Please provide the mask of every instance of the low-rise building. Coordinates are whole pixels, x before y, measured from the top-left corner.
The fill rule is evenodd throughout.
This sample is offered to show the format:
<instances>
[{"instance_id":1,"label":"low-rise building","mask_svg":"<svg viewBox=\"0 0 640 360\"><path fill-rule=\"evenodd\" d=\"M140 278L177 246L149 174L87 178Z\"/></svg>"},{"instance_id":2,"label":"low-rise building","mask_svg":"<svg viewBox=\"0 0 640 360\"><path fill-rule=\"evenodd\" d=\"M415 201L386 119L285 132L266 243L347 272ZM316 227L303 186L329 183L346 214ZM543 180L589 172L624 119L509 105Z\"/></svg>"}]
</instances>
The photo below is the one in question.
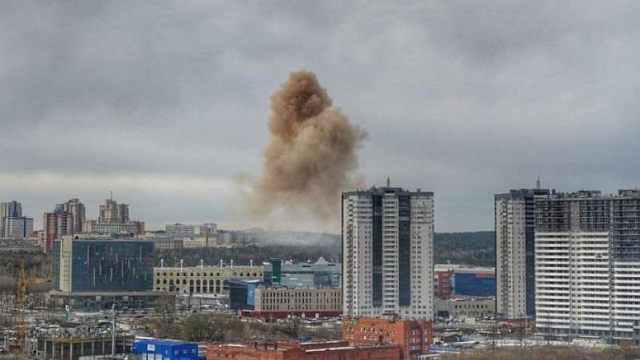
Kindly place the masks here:
<instances>
[{"instance_id":1,"label":"low-rise building","mask_svg":"<svg viewBox=\"0 0 640 360\"><path fill-rule=\"evenodd\" d=\"M38 338L35 351L37 359L45 360L56 359L81 360L84 359L101 359L112 354L112 346L115 345L115 352L119 355L130 354L135 336L126 336L118 335L115 339L110 336L94 338L88 338L84 337L80 338L68 337L42 338Z\"/></svg>"},{"instance_id":2,"label":"low-rise building","mask_svg":"<svg viewBox=\"0 0 640 360\"><path fill-rule=\"evenodd\" d=\"M137 340L133 345L133 360L153 360L157 359L168 360L204 360L204 357L199 356L198 344L196 343L173 340L147 339Z\"/></svg>"},{"instance_id":3,"label":"low-rise building","mask_svg":"<svg viewBox=\"0 0 640 360\"><path fill-rule=\"evenodd\" d=\"M495 316L495 297L479 297L458 296L448 299L436 299L435 304L435 315L439 317L457 317L461 316L480 317L490 317Z\"/></svg>"},{"instance_id":4,"label":"low-rise building","mask_svg":"<svg viewBox=\"0 0 640 360\"><path fill-rule=\"evenodd\" d=\"M343 321L343 340L355 345L365 345L396 344L400 346L400 359L405 360L416 360L421 355L427 354L430 346L433 342L433 331L431 322L424 320L407 320L376 318L345 318Z\"/></svg>"},{"instance_id":5,"label":"low-rise building","mask_svg":"<svg viewBox=\"0 0 640 360\"><path fill-rule=\"evenodd\" d=\"M232 279L246 279L263 280L263 266L197 266L195 267L156 267L153 271L153 289L156 291L166 291L174 293L189 294L227 294L229 289L229 281Z\"/></svg>"},{"instance_id":6,"label":"low-rise building","mask_svg":"<svg viewBox=\"0 0 640 360\"><path fill-rule=\"evenodd\" d=\"M38 253L42 252L42 248L37 242L37 240L28 239L6 238L0 238L0 253L18 253L25 252L34 253Z\"/></svg>"},{"instance_id":7,"label":"low-rise building","mask_svg":"<svg viewBox=\"0 0 640 360\"><path fill-rule=\"evenodd\" d=\"M153 242L156 250L176 250L184 248L184 244L183 239L177 239L164 236L145 235L144 237L139 237L149 240Z\"/></svg>"},{"instance_id":8,"label":"low-rise building","mask_svg":"<svg viewBox=\"0 0 640 360\"><path fill-rule=\"evenodd\" d=\"M342 292L340 288L323 288L293 289L279 286L273 287L258 286L253 293L255 297L254 304L254 310L242 311L243 315L267 318L285 318L289 316L318 317L334 317L342 315Z\"/></svg>"},{"instance_id":9,"label":"low-rise building","mask_svg":"<svg viewBox=\"0 0 640 360\"><path fill-rule=\"evenodd\" d=\"M476 267L458 264L436 264L434 269L435 291L438 298L445 299L454 296L474 296L479 297L496 296L496 272L495 268L483 267Z\"/></svg>"},{"instance_id":10,"label":"low-rise building","mask_svg":"<svg viewBox=\"0 0 640 360\"><path fill-rule=\"evenodd\" d=\"M193 237L195 234L195 225L187 224L176 223L174 224L166 224L165 229L167 235L173 237Z\"/></svg>"},{"instance_id":11,"label":"low-rise building","mask_svg":"<svg viewBox=\"0 0 640 360\"><path fill-rule=\"evenodd\" d=\"M145 223L141 221L129 221L121 223L115 223L85 222L85 224L88 228L88 232L98 234L131 234L135 235L139 234L143 234L145 230Z\"/></svg>"},{"instance_id":12,"label":"low-rise building","mask_svg":"<svg viewBox=\"0 0 640 360\"><path fill-rule=\"evenodd\" d=\"M280 280L278 284L291 288L307 288L330 287L341 287L342 279L342 265L339 263L330 262L321 257L314 263L292 263L286 262L281 264ZM268 267L273 267L273 262L266 265Z\"/></svg>"},{"instance_id":13,"label":"low-rise building","mask_svg":"<svg viewBox=\"0 0 640 360\"><path fill-rule=\"evenodd\" d=\"M207 346L207 360L225 360L229 359L240 360L397 360L401 359L399 346L395 344L353 346L344 341L328 341L315 343L273 343L257 342L247 345L228 344L212 345Z\"/></svg>"}]
</instances>

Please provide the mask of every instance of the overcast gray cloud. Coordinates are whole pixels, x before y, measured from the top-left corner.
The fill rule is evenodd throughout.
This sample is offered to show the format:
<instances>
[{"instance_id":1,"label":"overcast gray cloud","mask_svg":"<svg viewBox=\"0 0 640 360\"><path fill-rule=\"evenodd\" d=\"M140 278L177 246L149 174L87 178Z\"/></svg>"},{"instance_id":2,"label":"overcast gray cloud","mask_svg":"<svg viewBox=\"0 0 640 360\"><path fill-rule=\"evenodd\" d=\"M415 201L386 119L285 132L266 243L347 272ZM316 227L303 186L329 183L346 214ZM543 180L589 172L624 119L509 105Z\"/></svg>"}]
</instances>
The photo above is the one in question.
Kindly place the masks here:
<instances>
[{"instance_id":1,"label":"overcast gray cloud","mask_svg":"<svg viewBox=\"0 0 640 360\"><path fill-rule=\"evenodd\" d=\"M94 217L98 203L113 189L117 199L131 204L132 215L155 225L173 221L216 221L233 226L246 225L238 210L234 179L239 174L258 174L268 136L269 96L297 68L314 70L334 101L356 123L370 134L360 153L361 172L368 184L381 184L389 173L394 184L436 192L436 229L442 232L493 228L493 194L515 187L532 186L539 174L544 184L562 190L596 188L608 191L639 185L640 83L640 3L633 1L530 2L526 1L309 2L115 1L2 1L0 7L0 200L20 199L26 211L40 221L42 212L71 197L81 197Z\"/></svg>"}]
</instances>

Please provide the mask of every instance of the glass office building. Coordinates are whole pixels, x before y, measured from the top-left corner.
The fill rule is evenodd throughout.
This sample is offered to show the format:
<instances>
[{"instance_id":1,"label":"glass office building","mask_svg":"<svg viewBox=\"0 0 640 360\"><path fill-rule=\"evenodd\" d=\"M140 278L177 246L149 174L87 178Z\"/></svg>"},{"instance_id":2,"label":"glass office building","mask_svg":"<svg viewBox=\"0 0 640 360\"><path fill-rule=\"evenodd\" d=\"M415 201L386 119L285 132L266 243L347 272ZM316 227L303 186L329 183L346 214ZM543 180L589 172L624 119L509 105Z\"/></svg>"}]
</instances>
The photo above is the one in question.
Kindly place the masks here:
<instances>
[{"instance_id":1,"label":"glass office building","mask_svg":"<svg viewBox=\"0 0 640 360\"><path fill-rule=\"evenodd\" d=\"M68 238L64 237L60 245L55 246L60 258L54 261L54 269L58 269L58 286L61 291L74 292L152 291L153 287L153 274L154 244L150 241L128 240L96 240Z\"/></svg>"}]
</instances>

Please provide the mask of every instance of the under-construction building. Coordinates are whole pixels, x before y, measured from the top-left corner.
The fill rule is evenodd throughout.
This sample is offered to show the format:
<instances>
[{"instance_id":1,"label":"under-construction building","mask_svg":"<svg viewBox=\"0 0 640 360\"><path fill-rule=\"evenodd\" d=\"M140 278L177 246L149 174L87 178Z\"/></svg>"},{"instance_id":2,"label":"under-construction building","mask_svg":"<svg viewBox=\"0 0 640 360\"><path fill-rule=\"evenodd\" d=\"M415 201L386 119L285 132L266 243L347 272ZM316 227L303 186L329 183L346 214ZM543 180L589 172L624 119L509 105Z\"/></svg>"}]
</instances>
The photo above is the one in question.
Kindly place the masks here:
<instances>
[{"instance_id":1,"label":"under-construction building","mask_svg":"<svg viewBox=\"0 0 640 360\"><path fill-rule=\"evenodd\" d=\"M640 339L640 190L620 190L617 195L604 195L598 191L583 191L567 194L555 194L536 199L535 208L536 322L538 330L559 337L584 337L605 338L615 343L621 340L634 340L637 345Z\"/></svg>"}]
</instances>

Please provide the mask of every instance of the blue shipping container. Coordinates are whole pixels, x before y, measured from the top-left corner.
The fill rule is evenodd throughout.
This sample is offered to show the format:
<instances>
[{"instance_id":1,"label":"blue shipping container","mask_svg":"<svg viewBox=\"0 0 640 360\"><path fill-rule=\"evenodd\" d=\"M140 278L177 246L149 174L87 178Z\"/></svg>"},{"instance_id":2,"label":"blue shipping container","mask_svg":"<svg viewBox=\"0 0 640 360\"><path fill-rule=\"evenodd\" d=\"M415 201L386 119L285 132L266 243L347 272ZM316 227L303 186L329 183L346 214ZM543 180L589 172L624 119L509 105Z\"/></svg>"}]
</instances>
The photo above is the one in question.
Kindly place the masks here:
<instances>
[{"instance_id":1,"label":"blue shipping container","mask_svg":"<svg viewBox=\"0 0 640 360\"><path fill-rule=\"evenodd\" d=\"M133 348L133 353L140 355L142 360L201 360L202 358L198 357L198 346L196 343L168 340L161 340L154 339L150 340L140 340L135 342Z\"/></svg>"}]
</instances>

